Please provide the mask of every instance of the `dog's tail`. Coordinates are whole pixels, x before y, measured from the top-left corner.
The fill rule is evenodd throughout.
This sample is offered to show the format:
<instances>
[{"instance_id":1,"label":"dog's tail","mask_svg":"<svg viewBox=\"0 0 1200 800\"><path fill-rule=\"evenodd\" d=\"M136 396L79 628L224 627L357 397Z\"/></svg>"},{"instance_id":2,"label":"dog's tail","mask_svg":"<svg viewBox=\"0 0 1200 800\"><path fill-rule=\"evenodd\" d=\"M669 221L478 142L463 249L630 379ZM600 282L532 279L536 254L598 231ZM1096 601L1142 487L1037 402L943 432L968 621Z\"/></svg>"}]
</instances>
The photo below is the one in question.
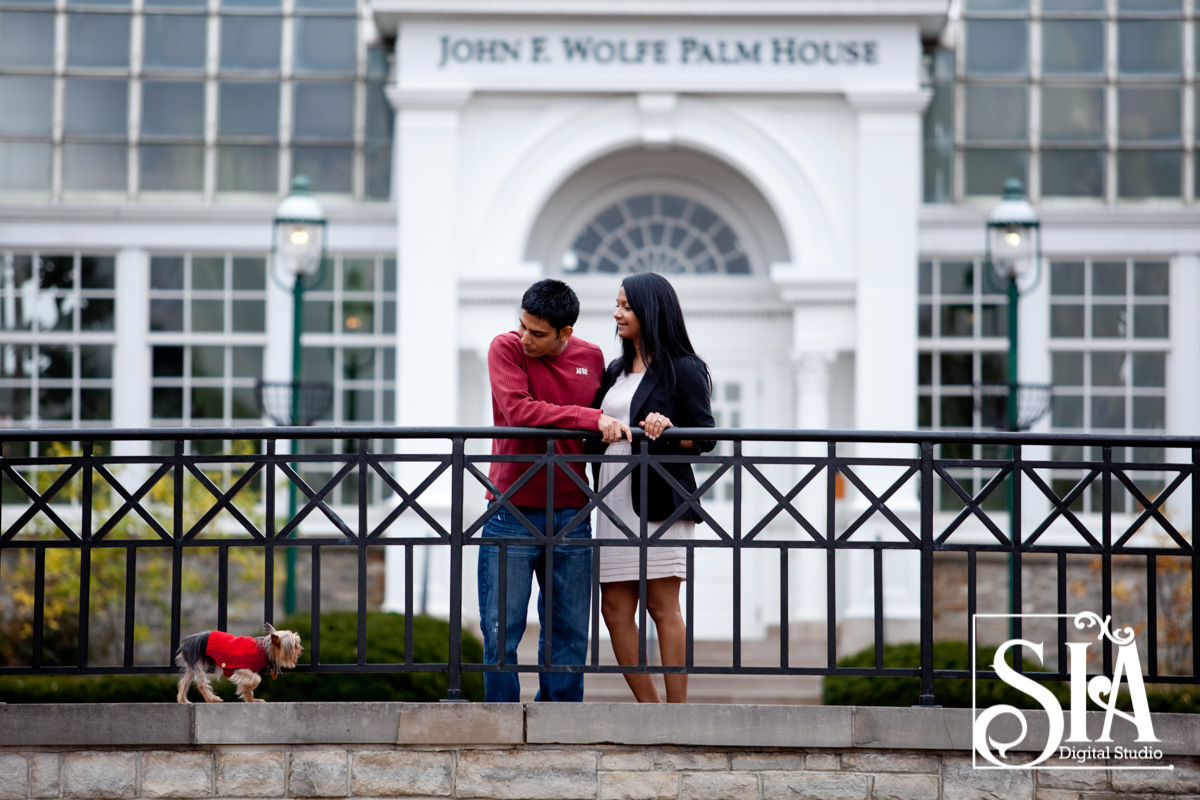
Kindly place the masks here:
<instances>
[{"instance_id":1,"label":"dog's tail","mask_svg":"<svg viewBox=\"0 0 1200 800\"><path fill-rule=\"evenodd\" d=\"M210 632L206 631L188 636L182 640L175 658L175 664L181 668L185 668L190 664L204 664L207 657L207 644Z\"/></svg>"}]
</instances>

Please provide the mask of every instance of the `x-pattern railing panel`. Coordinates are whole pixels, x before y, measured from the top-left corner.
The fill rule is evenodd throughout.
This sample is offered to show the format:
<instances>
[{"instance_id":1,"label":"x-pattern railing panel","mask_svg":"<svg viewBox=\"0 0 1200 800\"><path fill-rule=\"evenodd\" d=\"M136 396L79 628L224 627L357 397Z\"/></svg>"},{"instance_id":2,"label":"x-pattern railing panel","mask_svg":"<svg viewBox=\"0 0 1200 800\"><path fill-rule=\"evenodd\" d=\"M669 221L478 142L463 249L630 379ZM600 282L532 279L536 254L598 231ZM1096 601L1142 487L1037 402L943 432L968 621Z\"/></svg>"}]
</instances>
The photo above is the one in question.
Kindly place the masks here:
<instances>
[{"instance_id":1,"label":"x-pattern railing panel","mask_svg":"<svg viewBox=\"0 0 1200 800\"><path fill-rule=\"evenodd\" d=\"M0 431L0 565L31 555L41 598L47 577L46 547L78 547L84 565L92 548L125 549L129 576L136 576L139 551L150 547L171 554L170 646L178 645L186 548L219 549L221 620L237 585L229 580L228 549L249 546L263 550L263 605L269 619L275 612L273 565L280 552L306 549L311 553L314 597L318 597L321 551L341 547L358 553L358 606L364 611L367 548L400 554L409 583L419 553L443 547L451 553L450 657L445 665L455 697L464 671L538 671L538 666L464 664L458 644L465 610L462 606L465 547L485 545L481 529L499 508L510 512L537 546L554 547L595 514L613 521L625 547L685 547L690 581L698 580L696 553L730 553L734 610L740 609L746 554L778 555L781 630L788 629L789 555L796 548L826 560L827 624L835 638L838 582L850 579L835 568L841 551L869 551L875 599L877 649L883 642L885 550L905 550L920 557L921 636L931 636L938 568L935 553L1004 553L1016 560L1049 554L1103 559L1105 580L1111 580L1119 558L1143 558L1152 581L1156 565L1183 558L1188 581L1200 575L1192 536L1200 509L1200 439L1181 437L1126 437L951 433L671 430L664 436L732 441L722 453L653 455L640 434L629 456L564 454L554 441L589 437L583 432L472 428L418 429L379 428L293 429ZM953 671L934 669L924 637L920 665L850 669L836 665L837 642L831 637L825 666L761 665L696 665L689 656L688 670L704 674L920 675L922 704L932 702L933 676L962 677ZM556 530L541 530L512 499L535 478L552 474L555 485L569 485L585 500L572 519ZM651 474L679 498L674 512L663 520L626 520L610 507L619 484ZM515 436L546 443L527 456L466 454L492 439ZM288 440L357 441L357 452L289 455ZM193 455L187 451L197 439L253 442L251 455ZM81 663L69 669L78 672L171 671L170 664L136 665L129 634L120 668ZM1026 458L1023 453L1057 444L1070 444L1100 457L1070 461ZM1174 462L1114 462L1113 453L1140 447L1171 450ZM431 665L365 663L310 666L314 671L410 671ZM662 537L684 515L698 517L703 536L683 543ZM1196 684L1200 645L1193 644L1192 666L1177 674L1155 668L1148 679ZM487 473L498 462L517 464L516 480L501 492ZM597 487L579 464L619 463L613 477ZM683 462L698 468L697 487L688 491L668 467ZM607 672L619 669L598 663L595 647L589 664L548 666L553 671ZM939 458L934 454L945 444L956 453L982 444L987 458ZM149 442L159 455L118 455L120 442ZM405 441L399 452L374 452L370 443L386 439ZM301 500L293 515L280 514L288 486ZM0 668L0 673L50 671L37 657L32 665ZM572 539L571 546L596 547L614 541ZM679 670L644 663L629 670L648 672ZM699 602L705 589L688 583L688 599ZM416 611L410 584L404 591L407 615ZM83 596L78 616L86 631L90 612ZM997 509L1014 498L1020 498L1017 515ZM740 625L735 621L733 652L740 653ZM1112 588L1103 589L1105 608L1112 608ZM770 454L754 453L756 443L769 443ZM1149 591L1146 614L1159 614ZM48 455L21 453L40 444ZM797 454L779 454L790 442ZM1019 583L1009 599L1020 603Z\"/></svg>"}]
</instances>

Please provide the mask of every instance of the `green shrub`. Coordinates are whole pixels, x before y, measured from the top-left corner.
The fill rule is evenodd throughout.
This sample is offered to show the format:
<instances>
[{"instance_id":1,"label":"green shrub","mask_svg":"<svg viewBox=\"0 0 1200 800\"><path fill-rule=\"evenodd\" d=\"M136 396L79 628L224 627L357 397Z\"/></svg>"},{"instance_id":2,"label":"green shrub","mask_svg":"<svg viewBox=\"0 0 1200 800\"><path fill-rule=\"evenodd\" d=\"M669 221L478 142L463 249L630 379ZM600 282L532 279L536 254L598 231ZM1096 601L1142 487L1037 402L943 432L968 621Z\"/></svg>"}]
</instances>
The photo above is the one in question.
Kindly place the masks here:
<instances>
[{"instance_id":1,"label":"green shrub","mask_svg":"<svg viewBox=\"0 0 1200 800\"><path fill-rule=\"evenodd\" d=\"M398 701L431 702L445 699L448 682L444 670L425 673L352 674L283 673L273 682L267 674L255 695L271 701ZM50 676L0 676L0 703L122 703L175 702L178 675L152 675ZM320 618L320 657L322 664L357 663L357 616L355 612L326 612ZM370 611L367 616L367 663L402 663L404 659L404 616L397 614ZM445 664L448 658L449 623L429 617L413 618L413 661L417 664ZM307 650L300 663L307 664L311 639L310 614L301 612L277 623L278 628L298 631ZM462 639L462 657L465 662L482 663L482 644L465 630ZM463 694L466 699L483 700L482 674L463 674ZM216 692L227 701L236 699L235 686L224 678L213 681ZM188 688L192 701L200 699L194 688Z\"/></svg>"},{"instance_id":2,"label":"green shrub","mask_svg":"<svg viewBox=\"0 0 1200 800\"><path fill-rule=\"evenodd\" d=\"M823 680L823 703L830 705L889 706L916 706L920 699L920 677L830 676ZM980 707L1003 703L1022 708L1041 708L1034 699L997 679L976 680L976 704ZM966 679L935 679L933 689L936 704L947 707L968 708L972 706L972 680ZM935 669L970 670L969 649L964 641L938 641L933 644L933 665ZM916 643L883 645L883 662L885 667L920 667L920 645ZM859 668L874 668L876 651L871 647L837 661L838 667ZM1046 686L1065 704L1070 694L1064 682L1044 682ZM990 664L995 649L979 648L976 655L979 665Z\"/></svg>"},{"instance_id":3,"label":"green shrub","mask_svg":"<svg viewBox=\"0 0 1200 800\"><path fill-rule=\"evenodd\" d=\"M271 701L387 701L434 702L446 699L448 680L444 670L430 672L355 674L281 674L278 680L265 679L255 694ZM384 612L368 612L366 623L366 663L397 664L405 661L404 615ZM353 612L325 612L320 617L320 661L322 665L357 663L357 614ZM428 617L415 617L413 621L413 664L445 664L448 659L449 622ZM309 613L301 612L277 623L278 628L298 631L307 650L300 663L307 664L312 640ZM481 664L483 650L480 641L464 629L462 636L462 661ZM483 676L479 673L462 675L463 697L470 700L483 700Z\"/></svg>"}]
</instances>

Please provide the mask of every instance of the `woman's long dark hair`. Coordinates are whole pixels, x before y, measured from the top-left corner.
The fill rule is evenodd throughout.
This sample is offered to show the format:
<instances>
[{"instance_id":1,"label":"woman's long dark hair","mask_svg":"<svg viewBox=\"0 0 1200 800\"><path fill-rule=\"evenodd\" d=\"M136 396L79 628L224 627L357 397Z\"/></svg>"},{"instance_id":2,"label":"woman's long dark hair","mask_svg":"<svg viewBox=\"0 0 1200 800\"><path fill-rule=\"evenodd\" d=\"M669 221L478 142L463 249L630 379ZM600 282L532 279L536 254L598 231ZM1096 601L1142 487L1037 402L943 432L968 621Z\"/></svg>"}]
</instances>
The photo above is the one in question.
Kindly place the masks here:
<instances>
[{"instance_id":1,"label":"woman's long dark hair","mask_svg":"<svg viewBox=\"0 0 1200 800\"><path fill-rule=\"evenodd\" d=\"M670 282L659 274L646 272L628 275L621 284L630 308L639 321L641 353L648 370L654 370L659 378L673 388L676 380L673 359L683 356L696 357L704 365L706 380L711 391L711 380L707 366L696 353L688 335L680 302ZM622 366L625 373L632 371L636 354L634 342L622 338Z\"/></svg>"}]
</instances>

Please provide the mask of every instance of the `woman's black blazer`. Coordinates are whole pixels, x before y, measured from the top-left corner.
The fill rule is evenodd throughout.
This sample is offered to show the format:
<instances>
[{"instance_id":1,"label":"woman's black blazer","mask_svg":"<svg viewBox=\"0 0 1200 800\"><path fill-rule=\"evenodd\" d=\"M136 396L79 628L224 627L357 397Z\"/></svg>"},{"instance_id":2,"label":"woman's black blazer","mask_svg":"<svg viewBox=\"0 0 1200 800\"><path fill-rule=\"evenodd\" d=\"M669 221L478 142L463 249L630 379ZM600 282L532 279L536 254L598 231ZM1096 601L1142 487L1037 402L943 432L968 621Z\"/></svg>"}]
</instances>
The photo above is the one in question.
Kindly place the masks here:
<instances>
[{"instance_id":1,"label":"woman's black blazer","mask_svg":"<svg viewBox=\"0 0 1200 800\"><path fill-rule=\"evenodd\" d=\"M709 381L704 363L696 356L681 356L672 360L675 376L674 386L670 385L668 377L651 365L633 396L630 409L630 426L635 429L650 413L657 412L669 418L674 426L682 428L714 427L715 423L711 410ZM647 518L650 522L664 520L683 504L683 499L653 467L649 472L648 483L649 500ZM696 491L696 481L691 465L683 462L660 464L688 492ZM623 369L622 360L617 357L606 370L594 404L598 408L609 388L613 385ZM650 454L678 455L695 453L678 447L677 442L661 438L648 444ZM641 514L643 507L641 500L641 468L637 467L631 475L632 503L635 511ZM698 452L711 451L716 443L711 440L694 440ZM696 521L701 519L695 508L690 508L679 518ZM599 468L596 464L595 475L598 484ZM601 453L606 446L600 443Z\"/></svg>"}]
</instances>

